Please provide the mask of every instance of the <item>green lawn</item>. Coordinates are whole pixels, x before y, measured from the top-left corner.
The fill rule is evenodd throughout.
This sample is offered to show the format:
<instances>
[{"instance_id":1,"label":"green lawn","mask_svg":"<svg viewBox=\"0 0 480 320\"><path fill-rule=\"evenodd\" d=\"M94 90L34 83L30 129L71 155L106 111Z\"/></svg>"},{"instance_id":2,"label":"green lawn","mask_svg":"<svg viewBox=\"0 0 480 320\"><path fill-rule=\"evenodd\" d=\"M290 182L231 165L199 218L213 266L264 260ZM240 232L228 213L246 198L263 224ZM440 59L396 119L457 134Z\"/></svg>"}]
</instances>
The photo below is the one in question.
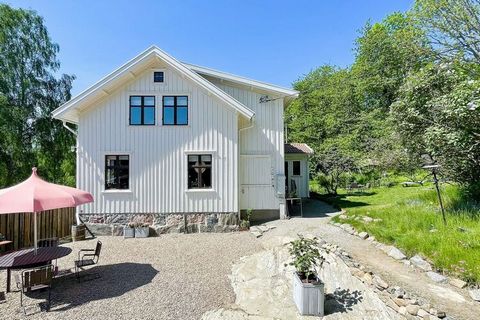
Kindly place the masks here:
<instances>
[{"instance_id":1,"label":"green lawn","mask_svg":"<svg viewBox=\"0 0 480 320\"><path fill-rule=\"evenodd\" d=\"M442 193L447 209L447 226L443 224L435 192L431 186L406 187L396 186L389 188L384 187L371 189L363 193L348 194L342 189L338 197L327 199L332 203L346 210L348 217L347 223L353 225L357 230L366 231L371 235L375 236L378 241L395 245L400 248L409 256L419 253L428 259L440 270L470 282L480 283L480 212L477 205L463 201L458 187L449 185L442 188ZM357 216L367 216L383 219L378 222L365 223ZM344 222L336 216L335 221Z\"/></svg>"}]
</instances>

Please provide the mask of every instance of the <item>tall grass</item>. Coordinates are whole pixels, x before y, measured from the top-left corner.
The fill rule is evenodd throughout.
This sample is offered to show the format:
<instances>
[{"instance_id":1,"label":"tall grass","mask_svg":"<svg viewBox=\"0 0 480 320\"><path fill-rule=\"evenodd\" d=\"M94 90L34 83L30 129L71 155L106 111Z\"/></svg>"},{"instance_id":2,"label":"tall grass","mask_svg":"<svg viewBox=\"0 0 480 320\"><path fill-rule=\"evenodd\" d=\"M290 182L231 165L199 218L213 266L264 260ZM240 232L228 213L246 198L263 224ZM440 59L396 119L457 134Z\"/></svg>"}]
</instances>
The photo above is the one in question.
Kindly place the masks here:
<instances>
[{"instance_id":1,"label":"tall grass","mask_svg":"<svg viewBox=\"0 0 480 320\"><path fill-rule=\"evenodd\" d=\"M373 189L367 193L347 195L343 190L339 197L332 199L333 203L347 210L348 222L359 230L365 231L374 236L380 241L394 245L402 249L409 256L419 253L430 260L438 270L455 276L470 282L480 282L480 220L478 203L466 199L464 194L458 186L447 185L440 188L447 214L447 226L443 222L436 192L432 186L416 187L405 188L400 186L379 188ZM366 223L357 216L368 216L382 220L378 222ZM336 222L342 222L336 217Z\"/></svg>"}]
</instances>

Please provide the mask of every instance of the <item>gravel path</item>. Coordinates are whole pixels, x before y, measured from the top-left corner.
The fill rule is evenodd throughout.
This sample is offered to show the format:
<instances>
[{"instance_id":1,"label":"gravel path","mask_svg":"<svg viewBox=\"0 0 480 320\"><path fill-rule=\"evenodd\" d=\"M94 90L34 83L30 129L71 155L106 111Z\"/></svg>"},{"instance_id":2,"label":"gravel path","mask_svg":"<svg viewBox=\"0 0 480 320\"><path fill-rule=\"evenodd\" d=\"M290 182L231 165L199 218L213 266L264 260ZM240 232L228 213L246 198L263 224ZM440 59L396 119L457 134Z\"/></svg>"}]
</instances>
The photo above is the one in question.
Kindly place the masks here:
<instances>
[{"instance_id":1,"label":"gravel path","mask_svg":"<svg viewBox=\"0 0 480 320\"><path fill-rule=\"evenodd\" d=\"M328 242L335 244L346 250L358 262L370 268L374 273L379 275L388 282L402 287L406 290L428 301L438 309L442 310L455 319L478 320L480 312L480 304L472 301L468 296L465 290L461 290L445 284L433 283L425 274L411 268L389 257L382 251L378 249L369 241L362 240L358 237L351 235L339 228L330 224L330 217L339 213L330 206L319 201L311 200L304 203L304 218L295 218L288 220L279 220L268 223L278 228L266 232L260 239L264 246L269 247L276 244L278 238L287 235L293 236L299 233L310 233L324 239Z\"/></svg>"},{"instance_id":2,"label":"gravel path","mask_svg":"<svg viewBox=\"0 0 480 320\"><path fill-rule=\"evenodd\" d=\"M229 306L236 300L228 278L231 273L232 264L243 256L250 255L262 250L260 243L248 232L218 234L170 234L155 238L125 240L119 237L98 237L104 243L99 265L90 271L101 274L101 278L92 281L78 282L70 278L58 280L52 292L52 308L50 312L39 312L36 306L40 300L27 299L32 306L29 310L32 314L27 319L182 319L186 320L200 319L203 313L209 310ZM7 302L0 305L0 319L18 319L25 318L19 310L20 292L7 293ZM60 269L72 267L79 248L93 248L97 240L89 240L66 245L74 248L74 253L58 261ZM0 272L0 290L4 290L5 282L5 272ZM45 297L45 293L39 293L38 298Z\"/></svg>"}]
</instances>

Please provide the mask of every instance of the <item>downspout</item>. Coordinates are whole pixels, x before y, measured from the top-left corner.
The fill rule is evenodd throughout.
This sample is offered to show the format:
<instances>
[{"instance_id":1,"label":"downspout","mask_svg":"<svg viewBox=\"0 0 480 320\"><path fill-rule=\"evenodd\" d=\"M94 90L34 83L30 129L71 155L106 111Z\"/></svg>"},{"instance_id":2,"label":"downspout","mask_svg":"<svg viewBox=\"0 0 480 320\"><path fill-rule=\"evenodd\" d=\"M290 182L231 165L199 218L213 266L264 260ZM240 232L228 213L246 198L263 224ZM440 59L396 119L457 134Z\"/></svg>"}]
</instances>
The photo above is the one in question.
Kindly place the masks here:
<instances>
[{"instance_id":1,"label":"downspout","mask_svg":"<svg viewBox=\"0 0 480 320\"><path fill-rule=\"evenodd\" d=\"M238 188L239 192L241 192L240 187L240 177L238 173L239 173L240 163L240 138L240 133L253 127L254 125L254 115L250 120L250 125L246 127L242 128L239 129L238 140L239 145L238 150L238 163L237 170L238 184ZM241 221L241 217L240 200L240 194L238 194L237 202L238 208L238 217L239 221Z\"/></svg>"},{"instance_id":2,"label":"downspout","mask_svg":"<svg viewBox=\"0 0 480 320\"><path fill-rule=\"evenodd\" d=\"M62 121L63 127L64 127L69 131L76 136L77 136L77 132L75 131L67 125L66 121Z\"/></svg>"},{"instance_id":3,"label":"downspout","mask_svg":"<svg viewBox=\"0 0 480 320\"><path fill-rule=\"evenodd\" d=\"M78 136L77 132L67 125L66 121L62 121L63 127L65 128L75 136L75 137L79 137ZM76 140L75 153L76 151L76 177L78 177L78 138ZM81 224L81 220L80 220L78 208L76 208L75 212L76 224L77 226Z\"/></svg>"}]
</instances>

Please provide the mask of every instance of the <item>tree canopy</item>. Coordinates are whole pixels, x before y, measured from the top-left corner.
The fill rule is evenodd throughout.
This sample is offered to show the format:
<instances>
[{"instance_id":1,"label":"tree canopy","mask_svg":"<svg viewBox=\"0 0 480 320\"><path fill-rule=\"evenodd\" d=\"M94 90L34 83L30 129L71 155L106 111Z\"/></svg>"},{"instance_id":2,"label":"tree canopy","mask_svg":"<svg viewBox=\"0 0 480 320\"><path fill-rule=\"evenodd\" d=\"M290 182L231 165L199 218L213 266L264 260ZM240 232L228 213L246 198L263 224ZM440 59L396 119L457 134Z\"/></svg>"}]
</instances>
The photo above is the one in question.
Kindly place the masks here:
<instances>
[{"instance_id":1,"label":"tree canopy","mask_svg":"<svg viewBox=\"0 0 480 320\"><path fill-rule=\"evenodd\" d=\"M42 19L36 12L22 9L14 9L7 5L0 3L0 163L0 187L9 186L24 179L30 174L32 166L38 166L42 175L52 181L74 185L74 154L69 150L75 144L73 136L61 127L61 123L51 118L50 112L62 103L70 98L70 92L73 76L63 75L59 78L55 77L60 65L56 55L59 49L58 45L52 41Z\"/></svg>"},{"instance_id":2,"label":"tree canopy","mask_svg":"<svg viewBox=\"0 0 480 320\"><path fill-rule=\"evenodd\" d=\"M286 123L289 139L310 144L315 152L312 168L312 172L329 193L336 193L336 186L346 172L357 172L371 170L413 172L421 168L422 155L427 154L442 166L442 173L449 179L467 185L477 184L480 177L479 130L480 126L479 89L479 59L480 37L479 28L480 10L479 2L472 0L451 1L417 0L411 11L404 13L393 13L380 22L372 24L368 22L362 30L355 44L355 61L349 68L340 68L328 65L319 67L294 83L294 87L300 91L300 97L286 109Z\"/></svg>"}]
</instances>

